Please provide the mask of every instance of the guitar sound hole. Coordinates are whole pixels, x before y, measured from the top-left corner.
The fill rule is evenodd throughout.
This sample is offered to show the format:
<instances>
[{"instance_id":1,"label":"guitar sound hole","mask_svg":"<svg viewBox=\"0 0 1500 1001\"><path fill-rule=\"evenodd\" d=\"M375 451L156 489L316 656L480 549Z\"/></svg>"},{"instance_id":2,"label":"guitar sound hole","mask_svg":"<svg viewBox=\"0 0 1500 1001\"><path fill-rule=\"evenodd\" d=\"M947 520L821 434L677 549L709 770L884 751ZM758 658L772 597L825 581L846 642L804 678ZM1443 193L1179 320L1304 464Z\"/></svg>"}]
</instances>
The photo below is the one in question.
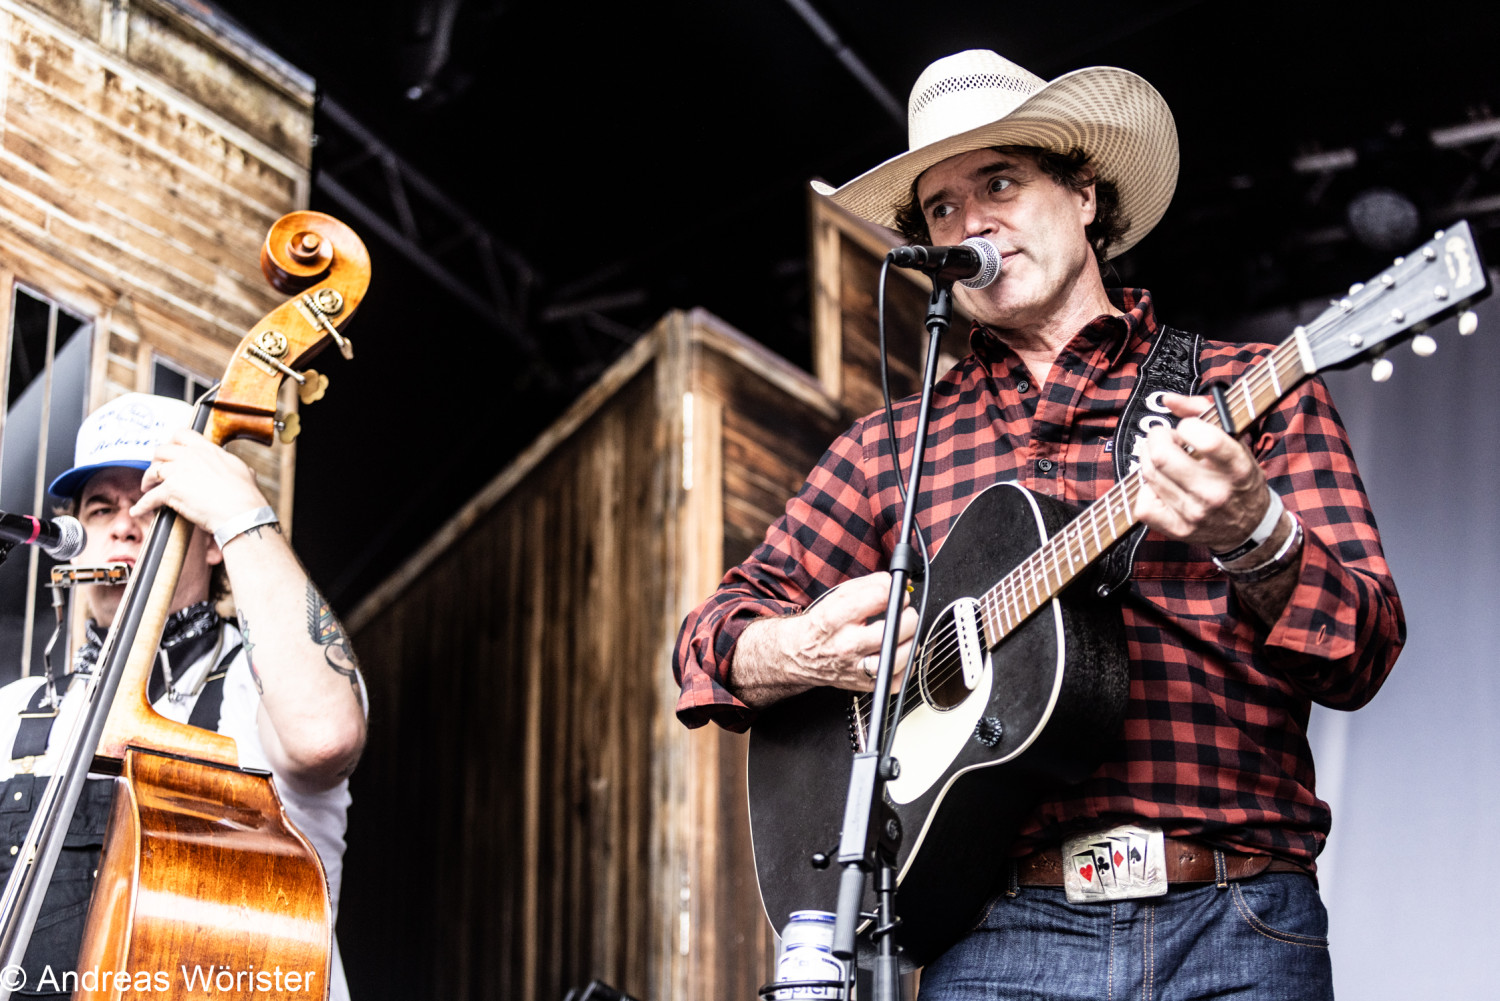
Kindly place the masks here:
<instances>
[{"instance_id":1,"label":"guitar sound hole","mask_svg":"<svg viewBox=\"0 0 1500 1001\"><path fill-rule=\"evenodd\" d=\"M934 708L940 711L950 710L964 702L971 692L965 683L962 661L956 644L936 643L930 660L924 655L921 664L921 689L924 699ZM940 623L934 633L942 632Z\"/></svg>"}]
</instances>

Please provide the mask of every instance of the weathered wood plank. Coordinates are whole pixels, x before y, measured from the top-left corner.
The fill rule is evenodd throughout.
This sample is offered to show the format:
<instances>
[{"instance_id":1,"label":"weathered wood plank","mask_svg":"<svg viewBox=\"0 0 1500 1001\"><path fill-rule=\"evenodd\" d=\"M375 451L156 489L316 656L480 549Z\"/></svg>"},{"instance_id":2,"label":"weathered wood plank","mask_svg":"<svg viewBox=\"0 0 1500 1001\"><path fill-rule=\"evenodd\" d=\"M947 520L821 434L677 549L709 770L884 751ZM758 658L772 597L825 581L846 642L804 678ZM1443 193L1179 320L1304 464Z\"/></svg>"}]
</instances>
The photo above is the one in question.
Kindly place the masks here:
<instances>
[{"instance_id":1,"label":"weathered wood plank","mask_svg":"<svg viewBox=\"0 0 1500 1001\"><path fill-rule=\"evenodd\" d=\"M641 997L747 997L769 976L771 935L760 911L743 800L744 738L708 730L686 732L674 718L675 689L664 667L688 589L698 596L723 572L725 513L743 492L754 496L739 517L747 526L774 491L799 481L831 434L836 412L807 377L745 354L747 342L698 314L667 318L603 385L482 494L374 610L361 613L356 638L366 670L401 702L371 716L372 748L354 781L363 808L383 815L433 759L426 749L396 755L385 742L404 747L423 731L448 735L507 784L492 800L473 794L468 758L438 784L432 825L423 831L352 829L347 903L388 890L378 881L355 884L355 859L401 850L452 855L419 887L402 882L403 904L419 917L456 931L411 943L394 930L373 951L422 949L419 975L443 995L552 997L597 977ZM743 476L724 448L729 425L753 425L734 434L752 472ZM462 830L506 831L506 850L463 834ZM461 830L443 810L467 782ZM407 637L415 630L431 638L419 651Z\"/></svg>"}]
</instances>

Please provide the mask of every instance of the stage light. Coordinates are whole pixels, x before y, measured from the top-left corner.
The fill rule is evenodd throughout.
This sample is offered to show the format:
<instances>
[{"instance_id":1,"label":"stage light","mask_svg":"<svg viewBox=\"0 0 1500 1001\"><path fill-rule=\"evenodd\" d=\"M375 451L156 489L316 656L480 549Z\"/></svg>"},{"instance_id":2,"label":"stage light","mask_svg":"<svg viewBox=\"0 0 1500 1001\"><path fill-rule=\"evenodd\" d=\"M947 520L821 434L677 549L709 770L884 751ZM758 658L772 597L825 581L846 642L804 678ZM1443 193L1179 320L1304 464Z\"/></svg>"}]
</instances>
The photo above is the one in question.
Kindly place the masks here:
<instances>
[{"instance_id":1,"label":"stage light","mask_svg":"<svg viewBox=\"0 0 1500 1001\"><path fill-rule=\"evenodd\" d=\"M1421 223L1419 210L1407 196L1391 188L1373 187L1360 192L1351 199L1346 209L1346 218L1351 230L1360 242L1371 249L1384 253L1395 253L1416 242Z\"/></svg>"}]
</instances>

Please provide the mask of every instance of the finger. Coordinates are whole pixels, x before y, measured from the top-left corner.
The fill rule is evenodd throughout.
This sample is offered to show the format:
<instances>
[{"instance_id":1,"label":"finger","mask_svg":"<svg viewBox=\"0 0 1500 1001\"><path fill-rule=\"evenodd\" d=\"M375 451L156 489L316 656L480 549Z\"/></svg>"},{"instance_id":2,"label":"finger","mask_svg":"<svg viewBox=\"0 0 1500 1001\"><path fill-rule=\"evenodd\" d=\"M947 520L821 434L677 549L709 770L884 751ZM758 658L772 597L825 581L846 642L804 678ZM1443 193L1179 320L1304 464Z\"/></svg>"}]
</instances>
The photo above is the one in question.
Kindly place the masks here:
<instances>
[{"instance_id":1,"label":"finger","mask_svg":"<svg viewBox=\"0 0 1500 1001\"><path fill-rule=\"evenodd\" d=\"M1192 449L1191 459L1216 464L1227 470L1242 471L1252 464L1253 460L1244 445L1214 425L1196 418L1184 418L1176 429L1178 440Z\"/></svg>"},{"instance_id":2,"label":"finger","mask_svg":"<svg viewBox=\"0 0 1500 1001\"><path fill-rule=\"evenodd\" d=\"M130 513L133 517L139 517L168 505L169 495L166 486L158 486L153 489L147 491L141 497L131 508Z\"/></svg>"},{"instance_id":3,"label":"finger","mask_svg":"<svg viewBox=\"0 0 1500 1001\"><path fill-rule=\"evenodd\" d=\"M883 610L880 618L861 629L858 639L862 649L877 651L881 649L885 635L885 615ZM898 616L896 633L898 644L909 643L915 635L918 624L918 618L915 609L906 606Z\"/></svg>"},{"instance_id":4,"label":"finger","mask_svg":"<svg viewBox=\"0 0 1500 1001\"><path fill-rule=\"evenodd\" d=\"M1214 408L1212 398L1206 395L1189 396L1175 393L1165 392L1161 394L1161 403L1175 416L1180 418L1193 417L1199 417Z\"/></svg>"},{"instance_id":5,"label":"finger","mask_svg":"<svg viewBox=\"0 0 1500 1001\"><path fill-rule=\"evenodd\" d=\"M916 609L908 606L902 612L899 621L898 640L907 646L909 646L916 633L919 621Z\"/></svg>"},{"instance_id":6,"label":"finger","mask_svg":"<svg viewBox=\"0 0 1500 1001\"><path fill-rule=\"evenodd\" d=\"M167 437L166 442L179 446L192 447L200 444L215 447L200 433L188 427L178 427Z\"/></svg>"},{"instance_id":7,"label":"finger","mask_svg":"<svg viewBox=\"0 0 1500 1001\"><path fill-rule=\"evenodd\" d=\"M1148 526L1172 537L1181 538L1191 533L1194 526L1185 515L1198 509L1197 503L1185 493L1181 485L1159 467L1148 448L1143 454L1140 463L1141 488L1134 505L1136 517Z\"/></svg>"},{"instance_id":8,"label":"finger","mask_svg":"<svg viewBox=\"0 0 1500 1001\"><path fill-rule=\"evenodd\" d=\"M862 612L866 618L883 612L888 602L891 580L889 572L879 571L854 580L848 588L849 594L849 601L852 607Z\"/></svg>"}]
</instances>

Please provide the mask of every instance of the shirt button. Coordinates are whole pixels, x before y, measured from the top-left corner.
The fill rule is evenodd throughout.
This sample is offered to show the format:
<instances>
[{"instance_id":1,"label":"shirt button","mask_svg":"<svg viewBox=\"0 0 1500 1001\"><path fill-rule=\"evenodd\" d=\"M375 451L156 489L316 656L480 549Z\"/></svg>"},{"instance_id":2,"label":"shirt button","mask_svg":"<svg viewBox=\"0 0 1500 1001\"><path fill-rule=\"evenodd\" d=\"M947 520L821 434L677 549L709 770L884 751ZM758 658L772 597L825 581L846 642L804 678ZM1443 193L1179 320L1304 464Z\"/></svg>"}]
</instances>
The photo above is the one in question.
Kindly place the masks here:
<instances>
[{"instance_id":1,"label":"shirt button","mask_svg":"<svg viewBox=\"0 0 1500 1001\"><path fill-rule=\"evenodd\" d=\"M1027 393L1030 389L1030 383L1026 380L1022 379L1017 384L1017 390L1022 393Z\"/></svg>"},{"instance_id":2,"label":"shirt button","mask_svg":"<svg viewBox=\"0 0 1500 1001\"><path fill-rule=\"evenodd\" d=\"M1043 458L1036 461L1036 468L1043 473L1049 473L1054 467L1053 461L1049 459Z\"/></svg>"}]
</instances>

